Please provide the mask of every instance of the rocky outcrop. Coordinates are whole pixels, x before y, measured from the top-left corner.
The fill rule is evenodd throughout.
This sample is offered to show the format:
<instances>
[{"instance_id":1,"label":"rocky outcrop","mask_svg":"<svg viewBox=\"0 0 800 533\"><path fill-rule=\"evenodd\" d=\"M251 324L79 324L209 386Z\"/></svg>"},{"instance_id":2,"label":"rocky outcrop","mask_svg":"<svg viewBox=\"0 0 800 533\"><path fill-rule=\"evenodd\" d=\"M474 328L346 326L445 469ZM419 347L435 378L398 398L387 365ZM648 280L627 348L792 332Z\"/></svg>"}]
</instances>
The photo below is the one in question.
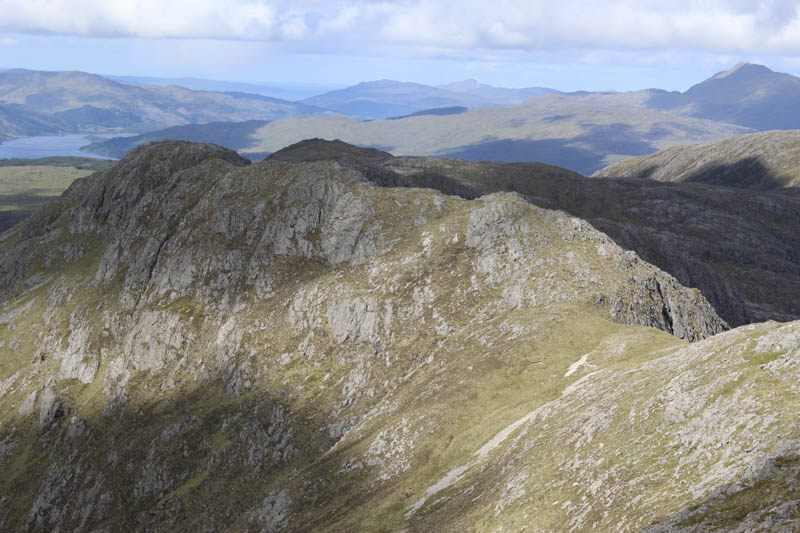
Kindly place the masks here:
<instances>
[{"instance_id":1,"label":"rocky outcrop","mask_svg":"<svg viewBox=\"0 0 800 533\"><path fill-rule=\"evenodd\" d=\"M762 193L692 184L664 183L635 179L593 179L543 173L539 167L521 164L477 163L419 158L395 158L382 165L408 175L424 170L441 173L460 181L485 194L497 191L513 191L521 194L533 204L550 209L559 209L589 222L624 248L635 252L639 257L671 274L684 286L698 288L719 314L732 326L767 320L788 321L800 319L800 256L793 251L800 249L800 241L794 228L800 223L800 200L788 193Z\"/></svg>"},{"instance_id":2,"label":"rocky outcrop","mask_svg":"<svg viewBox=\"0 0 800 533\"><path fill-rule=\"evenodd\" d=\"M762 370L794 350L794 329L767 325L720 335L727 327L699 291L684 286L578 217L537 206L519 193L499 192L471 200L415 187L378 187L360 170L336 161L246 163L219 148L170 142L140 150L111 170L79 183L32 226L23 226L2 240L0 332L0 474L0 528L10 530L97 529L278 531L455 530L511 528L526 521L546 530L565 525L577 531L594 521L622 517L623 530L645 527L744 479L742 472L768 455L769 444L796 437L765 420L789 420L790 404L764 397L781 374L759 382ZM682 475L675 462L690 461L692 491L678 498ZM634 496L617 495L620 479L635 480L631 492L651 495L631 506ZM764 435L751 457L733 429L747 436ZM766 410L764 420L736 414L741 405ZM704 438L702 416L711 417L721 436Z\"/></svg>"},{"instance_id":3,"label":"rocky outcrop","mask_svg":"<svg viewBox=\"0 0 800 533\"><path fill-rule=\"evenodd\" d=\"M637 179L587 179L564 170L540 164L509 164L410 157L386 158L352 147L338 160L380 186L404 187L415 186L432 188L469 199L500 191L518 192L535 205L550 209L560 209L587 221L611 237L615 242L672 275L683 285L698 288L727 322L735 326L766 320L790 321L800 319L800 258L792 251L800 248L795 228L800 221L800 203L790 188L778 193L743 191L694 184L662 183ZM743 142L760 146L760 136L778 143L792 141L791 132L771 132L725 141L733 146ZM316 140L308 142L323 153L339 151L339 144ZM282 151L282 158L290 157L296 148L304 155L309 147L302 143ZM732 168L728 174L745 180L753 174Z\"/></svg>"}]
</instances>

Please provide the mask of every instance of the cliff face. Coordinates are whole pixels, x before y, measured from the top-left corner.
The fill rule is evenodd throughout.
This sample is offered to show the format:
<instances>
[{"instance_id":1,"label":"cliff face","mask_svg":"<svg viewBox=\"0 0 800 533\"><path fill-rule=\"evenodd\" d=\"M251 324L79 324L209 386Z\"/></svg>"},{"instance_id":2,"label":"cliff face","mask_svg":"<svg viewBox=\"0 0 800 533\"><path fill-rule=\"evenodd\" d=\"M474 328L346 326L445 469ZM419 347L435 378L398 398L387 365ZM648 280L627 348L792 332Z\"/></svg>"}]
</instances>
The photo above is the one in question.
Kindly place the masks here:
<instances>
[{"instance_id":1,"label":"cliff face","mask_svg":"<svg viewBox=\"0 0 800 533\"><path fill-rule=\"evenodd\" d=\"M517 408L557 395L569 380L563 367L609 335L639 336L660 346L681 344L674 336L619 324L651 325L692 341L719 332L725 326L702 296L623 250L584 221L533 206L514 194L496 194L471 202L429 190L376 188L365 175L334 162L248 164L232 152L208 145L165 143L134 151L114 168L75 183L62 198L4 237L0 277L3 293L1 377L3 500L0 522L2 529L182 528L288 530L355 528L353 520L415 524L402 503L516 414ZM368 498L374 509L353 504Z\"/></svg>"},{"instance_id":2,"label":"cliff face","mask_svg":"<svg viewBox=\"0 0 800 533\"><path fill-rule=\"evenodd\" d=\"M369 165L374 169L400 176L414 186L426 186L472 198L499 191L514 191L538 207L561 210L587 221L626 249L635 251L641 258L671 274L685 286L698 288L732 327L766 320L791 321L800 319L800 237L795 229L800 223L800 197L787 192L776 193L742 190L698 184L666 183L636 179L589 179L540 164L508 164L425 158L400 157Z\"/></svg>"}]
</instances>

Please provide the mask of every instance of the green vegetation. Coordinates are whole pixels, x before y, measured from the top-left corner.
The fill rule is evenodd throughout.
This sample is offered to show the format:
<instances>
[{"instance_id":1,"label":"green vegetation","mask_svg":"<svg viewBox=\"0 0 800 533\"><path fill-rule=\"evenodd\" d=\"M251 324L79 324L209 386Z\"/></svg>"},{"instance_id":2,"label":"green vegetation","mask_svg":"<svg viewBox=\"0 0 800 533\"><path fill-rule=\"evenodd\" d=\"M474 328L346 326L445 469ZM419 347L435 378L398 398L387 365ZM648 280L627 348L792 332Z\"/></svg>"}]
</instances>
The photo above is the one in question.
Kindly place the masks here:
<instances>
[{"instance_id":1,"label":"green vegetation","mask_svg":"<svg viewBox=\"0 0 800 533\"><path fill-rule=\"evenodd\" d=\"M0 160L0 232L4 231L24 220L45 204L59 197L68 186L77 179L91 175L95 171L110 168L114 162L87 158L56 157L39 159L10 159Z\"/></svg>"},{"instance_id":2,"label":"green vegetation","mask_svg":"<svg viewBox=\"0 0 800 533\"><path fill-rule=\"evenodd\" d=\"M647 156L630 158L596 172L593 176L602 178L607 177L650 179L659 181L699 183L754 190L776 190L800 186L800 131L772 131L739 136L721 142L706 144L679 146Z\"/></svg>"},{"instance_id":3,"label":"green vegetation","mask_svg":"<svg viewBox=\"0 0 800 533\"><path fill-rule=\"evenodd\" d=\"M424 167L472 186L527 187L572 197L571 181L593 184L566 171L539 165L493 165L410 158L394 159L373 151L346 149L340 161L291 162L291 150L265 163L247 165L232 153L211 146L169 142L138 151L121 164L80 184L91 194L115 199L101 215L69 196L17 231L27 238L2 243L0 322L0 495L0 530L282 530L287 532L544 530L639 530L704 505L720 489L741 494L719 509L734 518L792 500L791 483L780 481L763 491L770 469L758 467L773 457L781 472L795 471L799 323L751 325L691 343L646 325L670 312L670 324L704 338L724 327L698 291L681 286L586 223L560 211L537 207L517 194L499 194L468 201L428 189L376 187L366 181L366 162L407 177Z\"/></svg>"},{"instance_id":4,"label":"green vegetation","mask_svg":"<svg viewBox=\"0 0 800 533\"><path fill-rule=\"evenodd\" d=\"M83 157L57 156L31 159L15 158L0 159L0 167L22 167L31 166L54 167L69 167L81 170L90 170L94 171L107 170L116 164L116 161L96 158Z\"/></svg>"}]
</instances>

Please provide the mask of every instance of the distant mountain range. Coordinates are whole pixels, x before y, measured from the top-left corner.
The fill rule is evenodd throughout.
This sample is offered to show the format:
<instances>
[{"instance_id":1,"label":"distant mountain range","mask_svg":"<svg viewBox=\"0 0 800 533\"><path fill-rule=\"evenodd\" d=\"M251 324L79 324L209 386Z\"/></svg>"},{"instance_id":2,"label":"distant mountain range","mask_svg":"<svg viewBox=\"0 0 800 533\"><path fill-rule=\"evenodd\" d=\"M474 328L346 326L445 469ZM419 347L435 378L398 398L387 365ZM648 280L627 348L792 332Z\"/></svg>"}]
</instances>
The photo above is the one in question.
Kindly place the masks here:
<instances>
[{"instance_id":1,"label":"distant mountain range","mask_svg":"<svg viewBox=\"0 0 800 533\"><path fill-rule=\"evenodd\" d=\"M682 93L653 89L623 93L600 93L540 94L516 105L489 106L487 98L522 98L546 89L537 88L512 90L494 88L470 80L437 87L388 81L369 82L309 99L305 102L329 107L348 114L382 114L393 120L360 121L344 116L315 117L289 117L256 127L252 122L240 125L226 124L218 134L211 128L185 127L178 139L220 143L255 159L307 138L339 139L356 145L377 147L397 155L409 154L513 162L539 161L564 167L587 175L632 156L642 156L679 145L719 141L735 135L751 133L763 128L800 128L800 78L774 72L760 65L744 64L714 76ZM144 137L109 141L90 146L95 153L119 157L145 141ZM468 100L484 95L483 106L452 105L452 94ZM175 131L157 131L146 136L147 140L167 140ZM757 113L747 110L750 103L763 111ZM424 104L430 108L404 113ZM228 141L233 130L236 143Z\"/></svg>"},{"instance_id":2,"label":"distant mountain range","mask_svg":"<svg viewBox=\"0 0 800 533\"><path fill-rule=\"evenodd\" d=\"M312 137L338 139L361 146L376 147L397 155L410 154L512 162L539 161L568 168L587 175L632 156L642 156L678 145L718 141L733 136L770 128L789 129L800 128L800 78L775 72L761 65L743 64L715 75L683 93L652 89L622 93L558 93L549 88L502 89L467 80L437 87L389 80L367 82L295 102L244 93L195 91L174 86L127 85L84 73L0 72L0 136L38 135L52 131L135 131L142 135L95 144L88 148L100 154L120 157L139 144L172 138L221 144L256 160L293 143Z\"/></svg>"},{"instance_id":3,"label":"distant mountain range","mask_svg":"<svg viewBox=\"0 0 800 533\"><path fill-rule=\"evenodd\" d=\"M272 83L268 84L237 82L186 77L176 78L132 76L103 76L109 79L127 84L162 85L174 85L193 90L224 92L239 92L255 94L293 101L297 101L330 91L343 88L343 85L314 83Z\"/></svg>"},{"instance_id":4,"label":"distant mountain range","mask_svg":"<svg viewBox=\"0 0 800 533\"><path fill-rule=\"evenodd\" d=\"M385 118L408 115L424 109L461 106L466 107L482 107L515 104L539 95L558 93L555 89L537 87L518 89L498 88L480 84L474 80L469 80L438 87L414 83L385 80L360 83L354 86L305 99L304 103L337 111L343 114L369 118Z\"/></svg>"},{"instance_id":5,"label":"distant mountain range","mask_svg":"<svg viewBox=\"0 0 800 533\"><path fill-rule=\"evenodd\" d=\"M239 126L227 125L221 131L239 130L236 143L227 146L255 159L307 138L339 139L356 145L376 147L397 155L418 155L513 162L541 162L566 168L586 175L627 157L647 154L679 144L714 141L753 131L739 126L679 115L673 112L645 108L643 103L647 96L642 93L614 94L583 93L570 95L542 95L518 105L472 109L457 114L413 116L395 120L358 121L345 117L312 117L283 119L254 128L252 123ZM141 143L141 139L129 138L96 143L85 149L99 154L120 157ZM219 143L222 139L203 127L206 137L191 136L193 140ZM175 132L157 132L151 135L152 141L174 137ZM187 126L186 132L195 130Z\"/></svg>"},{"instance_id":6,"label":"distant mountain range","mask_svg":"<svg viewBox=\"0 0 800 533\"><path fill-rule=\"evenodd\" d=\"M195 91L176 86L134 85L119 83L97 75L78 72L43 72L15 69L0 72L0 133L8 137L52 134L61 132L120 131L148 131L175 125L216 121L272 120L294 115L323 115L330 112L310 105L253 94L232 92Z\"/></svg>"},{"instance_id":7,"label":"distant mountain range","mask_svg":"<svg viewBox=\"0 0 800 533\"><path fill-rule=\"evenodd\" d=\"M648 107L676 111L685 115L732 123L759 130L782 129L800 129L800 78L784 73L777 73L762 65L742 63L727 71L721 72L681 93L656 90L649 91L650 97L647 103Z\"/></svg>"}]
</instances>

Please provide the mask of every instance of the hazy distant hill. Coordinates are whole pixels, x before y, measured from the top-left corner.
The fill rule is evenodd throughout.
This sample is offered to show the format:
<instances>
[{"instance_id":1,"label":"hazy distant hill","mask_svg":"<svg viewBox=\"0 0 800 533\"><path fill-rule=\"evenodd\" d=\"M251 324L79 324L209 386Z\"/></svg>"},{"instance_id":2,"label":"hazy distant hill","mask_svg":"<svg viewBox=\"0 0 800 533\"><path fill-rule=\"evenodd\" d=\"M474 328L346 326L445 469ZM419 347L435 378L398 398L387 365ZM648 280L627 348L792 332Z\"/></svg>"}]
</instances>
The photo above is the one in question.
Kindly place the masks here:
<instances>
[{"instance_id":1,"label":"hazy distant hill","mask_svg":"<svg viewBox=\"0 0 800 533\"><path fill-rule=\"evenodd\" d=\"M619 177L644 178L662 181L703 183L749 189L766 190L800 186L800 130L787 131L773 131L739 136L717 143L680 146L646 156L631 158L598 171L594 177Z\"/></svg>"},{"instance_id":2,"label":"hazy distant hill","mask_svg":"<svg viewBox=\"0 0 800 533\"><path fill-rule=\"evenodd\" d=\"M111 157L120 158L136 147L151 142L171 139L218 144L234 150L238 150L252 145L254 141L253 134L269 122L261 120L252 120L241 122L214 122L206 124L192 124L172 127L139 135L120 137L99 141L83 147L87 152Z\"/></svg>"},{"instance_id":3,"label":"hazy distant hill","mask_svg":"<svg viewBox=\"0 0 800 533\"><path fill-rule=\"evenodd\" d=\"M544 95L518 105L472 109L456 114L414 116L391 120L358 121L344 117L289 118L271 122L255 129L252 124L226 124L216 132L212 126L188 126L138 137L115 139L94 144L87 149L95 153L118 157L146 141L172 138L219 143L255 160L306 138L338 139L361 146L375 147L399 155L415 154L468 159L514 162L541 162L566 168L586 175L627 157L647 154L679 144L715 141L752 131L738 126L683 116L672 112L643 108L642 101L648 96L644 93L608 94L581 93L568 95Z\"/></svg>"},{"instance_id":4,"label":"hazy distant hill","mask_svg":"<svg viewBox=\"0 0 800 533\"><path fill-rule=\"evenodd\" d=\"M490 102L494 105L507 105L519 103L530 98L544 94L556 94L560 92L554 89L542 87L515 88L502 88L480 83L473 79L471 79L439 86L439 88L481 99Z\"/></svg>"},{"instance_id":5,"label":"hazy distant hill","mask_svg":"<svg viewBox=\"0 0 800 533\"><path fill-rule=\"evenodd\" d=\"M123 84L96 75L79 72L42 72L16 69L0 71L0 105L18 115L0 122L0 133L11 136L34 135L63 131L103 131L119 129L144 131L182 124L218 121L271 120L293 115L315 115L326 114L324 110L307 105L258 95L234 92L194 91L175 86L152 86Z\"/></svg>"},{"instance_id":6,"label":"hazy distant hill","mask_svg":"<svg viewBox=\"0 0 800 533\"><path fill-rule=\"evenodd\" d=\"M391 120L396 120L418 116L433 115L439 116L459 114L467 112L469 108L461 106L453 106L451 107L440 107L418 111L407 115L395 117L387 117Z\"/></svg>"},{"instance_id":7,"label":"hazy distant hill","mask_svg":"<svg viewBox=\"0 0 800 533\"><path fill-rule=\"evenodd\" d=\"M800 129L800 78L784 73L777 73L762 65L742 63L727 71L719 73L707 80L692 87L684 93L660 91L652 91L652 96L647 105L654 108L674 110L692 116L737 124L759 130L784 129Z\"/></svg>"},{"instance_id":8,"label":"hazy distant hill","mask_svg":"<svg viewBox=\"0 0 800 533\"><path fill-rule=\"evenodd\" d=\"M341 117L313 118L291 118L271 122L252 134L256 140L251 146L238 148L243 154L272 152L306 138L315 137L341 140L362 146L373 146L397 155L413 154L483 160L530 162L539 161L587 174L627 157L646 154L680 144L715 141L750 131L742 127L679 115L668 111L648 109L641 105L648 95L641 93L606 95L586 93L570 95L543 95L519 105L473 109L461 114L441 116L419 116L396 120L380 120L361 122Z\"/></svg>"},{"instance_id":9,"label":"hazy distant hill","mask_svg":"<svg viewBox=\"0 0 800 533\"><path fill-rule=\"evenodd\" d=\"M58 128L58 121L40 116L36 114L19 109L17 106L6 106L0 105L0 141L19 136L44 134Z\"/></svg>"},{"instance_id":10,"label":"hazy distant hill","mask_svg":"<svg viewBox=\"0 0 800 533\"><path fill-rule=\"evenodd\" d=\"M189 89L206 91L227 92L241 92L266 96L292 101L300 100L329 91L339 89L342 85L314 83L275 83L265 84L202 79L198 78L175 78L128 76L103 76L109 79L127 84L164 85L175 85Z\"/></svg>"},{"instance_id":11,"label":"hazy distant hill","mask_svg":"<svg viewBox=\"0 0 800 533\"><path fill-rule=\"evenodd\" d=\"M360 116L366 118L384 118L408 115L429 108L462 106L469 107L484 107L519 103L533 96L559 92L552 89L541 88L513 89L497 88L477 83L473 80L458 82L442 87L435 87L421 84L388 80L380 80L361 83L344 89L333 91L304 100L305 103L338 111L344 114Z\"/></svg>"}]
</instances>

